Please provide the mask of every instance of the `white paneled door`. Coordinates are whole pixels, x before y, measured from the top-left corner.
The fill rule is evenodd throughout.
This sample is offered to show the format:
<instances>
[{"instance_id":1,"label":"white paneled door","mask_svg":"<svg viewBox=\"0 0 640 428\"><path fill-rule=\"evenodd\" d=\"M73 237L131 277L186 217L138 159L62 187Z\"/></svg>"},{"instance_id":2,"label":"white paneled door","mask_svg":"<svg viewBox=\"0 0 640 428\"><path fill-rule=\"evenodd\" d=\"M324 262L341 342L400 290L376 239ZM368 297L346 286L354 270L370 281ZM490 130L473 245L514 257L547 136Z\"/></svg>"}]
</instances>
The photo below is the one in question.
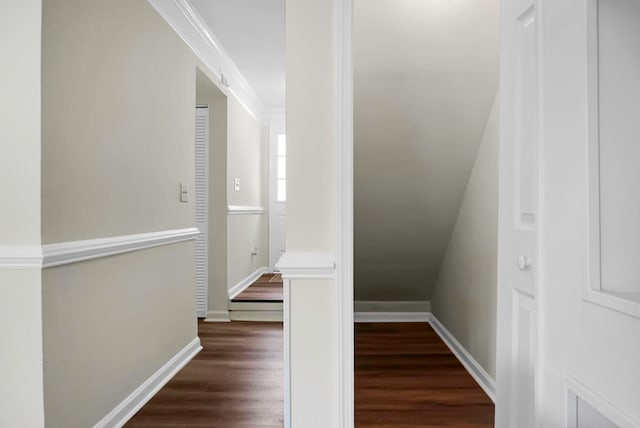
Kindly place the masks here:
<instances>
[{"instance_id":1,"label":"white paneled door","mask_svg":"<svg viewBox=\"0 0 640 428\"><path fill-rule=\"evenodd\" d=\"M201 233L196 239L195 247L196 261L195 259L197 313L197 317L206 317L208 296L208 200L209 130L209 112L207 107L196 107L195 133L196 137L195 146L195 224Z\"/></svg>"},{"instance_id":2,"label":"white paneled door","mask_svg":"<svg viewBox=\"0 0 640 428\"><path fill-rule=\"evenodd\" d=\"M640 127L640 0L503 0L501 92L499 288L496 427L640 427L640 263Z\"/></svg>"},{"instance_id":3,"label":"white paneled door","mask_svg":"<svg viewBox=\"0 0 640 428\"><path fill-rule=\"evenodd\" d=\"M500 165L500 227L498 313L497 402L496 427L535 427L535 402L537 335L537 283L539 275L537 247L539 221L538 202L538 160L539 150L538 91L539 67L538 42L539 28L537 3L531 0L503 1L502 32L501 126Z\"/></svg>"}]
</instances>

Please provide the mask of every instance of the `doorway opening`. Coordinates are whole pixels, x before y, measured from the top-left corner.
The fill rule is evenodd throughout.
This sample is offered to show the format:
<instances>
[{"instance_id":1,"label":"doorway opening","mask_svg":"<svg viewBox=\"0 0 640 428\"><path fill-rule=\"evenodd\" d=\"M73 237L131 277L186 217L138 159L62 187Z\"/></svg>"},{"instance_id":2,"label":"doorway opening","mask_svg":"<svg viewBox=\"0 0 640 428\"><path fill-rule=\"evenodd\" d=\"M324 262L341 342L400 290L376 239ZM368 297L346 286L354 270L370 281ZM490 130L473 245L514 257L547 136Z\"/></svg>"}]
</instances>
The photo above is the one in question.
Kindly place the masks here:
<instances>
[{"instance_id":1,"label":"doorway opening","mask_svg":"<svg viewBox=\"0 0 640 428\"><path fill-rule=\"evenodd\" d=\"M498 154L498 107L500 0L479 3L467 0L449 2L427 1L354 0L353 31L354 285L355 351L355 418L357 426L370 426L376 417L387 418L391 425L434 417L462 425L476 423L493 426L496 363L495 358L497 298ZM394 407L372 413L375 389L387 391L394 399ZM430 368L450 358L449 373L438 380ZM447 410L437 404L447 399ZM473 404L473 414L464 413ZM462 378L453 373L459 368Z\"/></svg>"}]
</instances>

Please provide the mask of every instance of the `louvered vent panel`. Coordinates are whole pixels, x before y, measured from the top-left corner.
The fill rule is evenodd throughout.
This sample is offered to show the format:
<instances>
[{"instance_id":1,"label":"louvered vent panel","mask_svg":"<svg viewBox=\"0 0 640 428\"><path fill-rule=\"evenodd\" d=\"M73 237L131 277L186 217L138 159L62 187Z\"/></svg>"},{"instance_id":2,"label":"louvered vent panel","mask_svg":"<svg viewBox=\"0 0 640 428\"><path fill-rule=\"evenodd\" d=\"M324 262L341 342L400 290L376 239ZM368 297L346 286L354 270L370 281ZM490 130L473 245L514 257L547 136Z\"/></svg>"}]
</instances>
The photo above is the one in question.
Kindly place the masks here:
<instances>
[{"instance_id":1,"label":"louvered vent panel","mask_svg":"<svg viewBox=\"0 0 640 428\"><path fill-rule=\"evenodd\" d=\"M208 144L209 129L208 118L208 108L196 108L196 124L195 161L195 220L196 226L202 234L197 237L195 247L196 261L195 259L196 282L197 311L199 317L205 317L207 312L208 286Z\"/></svg>"}]
</instances>

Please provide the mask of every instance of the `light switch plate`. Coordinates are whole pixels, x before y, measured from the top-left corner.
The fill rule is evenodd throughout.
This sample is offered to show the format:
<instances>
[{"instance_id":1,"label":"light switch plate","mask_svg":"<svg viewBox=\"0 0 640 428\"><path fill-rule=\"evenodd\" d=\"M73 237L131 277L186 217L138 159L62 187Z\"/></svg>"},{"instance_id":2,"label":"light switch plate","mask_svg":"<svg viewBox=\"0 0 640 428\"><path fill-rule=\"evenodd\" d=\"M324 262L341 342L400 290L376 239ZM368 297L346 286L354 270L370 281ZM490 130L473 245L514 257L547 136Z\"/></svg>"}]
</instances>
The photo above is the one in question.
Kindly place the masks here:
<instances>
[{"instance_id":1,"label":"light switch plate","mask_svg":"<svg viewBox=\"0 0 640 428\"><path fill-rule=\"evenodd\" d=\"M234 190L237 192L241 191L240 190L240 179L238 178L234 178Z\"/></svg>"},{"instance_id":2,"label":"light switch plate","mask_svg":"<svg viewBox=\"0 0 640 428\"><path fill-rule=\"evenodd\" d=\"M184 183L180 183L180 201L183 202L188 202L189 198L189 188L188 184Z\"/></svg>"}]
</instances>

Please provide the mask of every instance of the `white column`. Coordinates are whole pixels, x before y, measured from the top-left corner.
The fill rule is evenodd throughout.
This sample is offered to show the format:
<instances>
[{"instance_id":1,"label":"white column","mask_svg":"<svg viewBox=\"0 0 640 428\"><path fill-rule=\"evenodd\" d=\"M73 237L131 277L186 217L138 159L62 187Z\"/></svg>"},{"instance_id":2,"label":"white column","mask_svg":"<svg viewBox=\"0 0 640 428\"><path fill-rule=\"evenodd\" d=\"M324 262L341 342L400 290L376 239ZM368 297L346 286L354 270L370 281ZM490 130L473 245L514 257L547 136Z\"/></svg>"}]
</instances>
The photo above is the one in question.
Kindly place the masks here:
<instances>
[{"instance_id":1,"label":"white column","mask_svg":"<svg viewBox=\"0 0 640 428\"><path fill-rule=\"evenodd\" d=\"M282 273L284 282L284 334L286 375L285 380L285 427L300 427L319 428L339 426L339 352L337 307L334 257L332 253L294 252L287 251L280 260L277 267Z\"/></svg>"},{"instance_id":2,"label":"white column","mask_svg":"<svg viewBox=\"0 0 640 428\"><path fill-rule=\"evenodd\" d=\"M0 54L4 63L0 70L0 155L0 182L3 188L0 210L0 366L3 370L0 386L0 427L44 427L42 331L40 221L41 85L41 28L42 0L6 0L0 3Z\"/></svg>"},{"instance_id":3,"label":"white column","mask_svg":"<svg viewBox=\"0 0 640 428\"><path fill-rule=\"evenodd\" d=\"M287 210L286 251L276 267L282 270L285 288L284 303L286 390L285 428L353 428L353 277L352 260L353 246L352 206L353 202L351 26L352 18L352 0L286 0L287 107L286 120L287 148Z\"/></svg>"}]
</instances>

